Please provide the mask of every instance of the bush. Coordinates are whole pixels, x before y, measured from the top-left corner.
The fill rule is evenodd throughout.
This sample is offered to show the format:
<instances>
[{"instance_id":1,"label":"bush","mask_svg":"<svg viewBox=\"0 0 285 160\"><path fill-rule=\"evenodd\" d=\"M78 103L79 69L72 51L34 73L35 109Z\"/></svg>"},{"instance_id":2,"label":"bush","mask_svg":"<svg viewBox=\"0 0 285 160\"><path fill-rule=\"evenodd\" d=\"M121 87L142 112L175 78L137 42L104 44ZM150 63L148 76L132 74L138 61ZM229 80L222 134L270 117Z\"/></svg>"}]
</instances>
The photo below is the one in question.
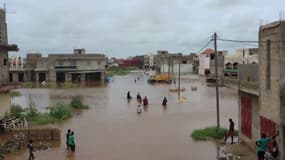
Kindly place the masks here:
<instances>
[{"instance_id":1,"label":"bush","mask_svg":"<svg viewBox=\"0 0 285 160\"><path fill-rule=\"evenodd\" d=\"M107 71L107 76L121 75L125 75L129 74L130 70L126 68L114 67L110 67L108 73Z\"/></svg>"},{"instance_id":2,"label":"bush","mask_svg":"<svg viewBox=\"0 0 285 160\"><path fill-rule=\"evenodd\" d=\"M21 96L21 93L17 91L11 91L10 94L11 97L17 97Z\"/></svg>"},{"instance_id":3,"label":"bush","mask_svg":"<svg viewBox=\"0 0 285 160\"><path fill-rule=\"evenodd\" d=\"M62 103L57 103L57 104L51 107L50 108L50 112L49 114L50 116L60 120L63 120L71 117L72 116L72 112L71 108L67 105L61 104Z\"/></svg>"},{"instance_id":4,"label":"bush","mask_svg":"<svg viewBox=\"0 0 285 160\"><path fill-rule=\"evenodd\" d=\"M25 115L23 115L24 109L23 110L22 106L14 104L12 104L11 109L11 111L10 116L13 117L17 117L21 118Z\"/></svg>"},{"instance_id":5,"label":"bush","mask_svg":"<svg viewBox=\"0 0 285 160\"><path fill-rule=\"evenodd\" d=\"M86 105L83 104L80 96L74 96L74 98L73 96L70 104L72 108L77 109L88 109L89 107L90 106Z\"/></svg>"},{"instance_id":6,"label":"bush","mask_svg":"<svg viewBox=\"0 0 285 160\"><path fill-rule=\"evenodd\" d=\"M30 121L36 121L40 116L40 114L35 106L29 106L29 108L27 108L26 115L27 120Z\"/></svg>"},{"instance_id":7,"label":"bush","mask_svg":"<svg viewBox=\"0 0 285 160\"><path fill-rule=\"evenodd\" d=\"M57 120L53 117L49 115L51 114L47 113L43 113L45 114L41 114L38 118L39 119L37 119L33 122L38 125L43 125L53 123L57 122L55 121Z\"/></svg>"},{"instance_id":8,"label":"bush","mask_svg":"<svg viewBox=\"0 0 285 160\"><path fill-rule=\"evenodd\" d=\"M217 127L209 127L202 129L194 130L191 135L194 140L206 140L210 138L219 139L221 139L225 137L227 133L227 129L225 128L220 128L220 129L217 133ZM238 131L237 132L236 130L235 135L238 135Z\"/></svg>"}]
</instances>

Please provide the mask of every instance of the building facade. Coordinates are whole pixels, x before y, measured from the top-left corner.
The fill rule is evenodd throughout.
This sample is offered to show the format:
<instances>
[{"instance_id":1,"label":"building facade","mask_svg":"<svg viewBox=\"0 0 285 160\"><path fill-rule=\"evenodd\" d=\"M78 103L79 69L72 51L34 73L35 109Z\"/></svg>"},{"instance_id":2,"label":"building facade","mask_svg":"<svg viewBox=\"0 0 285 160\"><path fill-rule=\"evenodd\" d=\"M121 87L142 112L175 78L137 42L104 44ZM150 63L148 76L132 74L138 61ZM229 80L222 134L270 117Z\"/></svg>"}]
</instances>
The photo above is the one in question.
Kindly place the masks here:
<instances>
[{"instance_id":1,"label":"building facade","mask_svg":"<svg viewBox=\"0 0 285 160\"><path fill-rule=\"evenodd\" d=\"M285 147L285 105L284 101L285 77L285 27L285 21L278 21L260 27L259 32L259 42L258 77L258 87L254 89L254 82L250 85L243 85L239 91L239 121L240 137L250 146L256 150L255 141L260 138L260 134L264 133L271 137L278 129L280 133L276 140L279 145L281 155L281 159L284 159ZM252 80L254 81L253 74L248 73L248 75L240 77L248 81ZM249 71L249 68L243 69Z\"/></svg>"},{"instance_id":2,"label":"building facade","mask_svg":"<svg viewBox=\"0 0 285 160\"><path fill-rule=\"evenodd\" d=\"M97 81L101 81L105 79L105 71L107 64L107 57L103 54L86 54L85 50L79 49L75 49L73 54L49 54L48 57L44 57L39 53L27 54L27 58L25 62L24 67L20 67L14 68L12 65L10 68L10 81L13 82L44 82L42 81L49 82L80 82Z\"/></svg>"},{"instance_id":3,"label":"building facade","mask_svg":"<svg viewBox=\"0 0 285 160\"><path fill-rule=\"evenodd\" d=\"M226 77L237 78L238 74L238 70L239 64L257 64L258 62L258 48L239 48L241 49L237 49L235 54L233 55L229 55L225 56L224 67L224 76Z\"/></svg>"},{"instance_id":4,"label":"building facade","mask_svg":"<svg viewBox=\"0 0 285 160\"><path fill-rule=\"evenodd\" d=\"M5 48L0 47L0 85L3 84L7 83L9 79L8 72L9 65L8 64L8 50L4 49ZM2 46L6 46L8 45L7 32L6 15L5 10L1 8L0 11L0 45Z\"/></svg>"},{"instance_id":5,"label":"building facade","mask_svg":"<svg viewBox=\"0 0 285 160\"><path fill-rule=\"evenodd\" d=\"M210 74L210 58L211 60L210 56L215 54L215 51L213 49L209 48L208 48L202 52L199 56L199 68L198 73L200 76L204 76Z\"/></svg>"},{"instance_id":6,"label":"building facade","mask_svg":"<svg viewBox=\"0 0 285 160\"><path fill-rule=\"evenodd\" d=\"M196 58L192 55L183 55L180 53L168 53L168 51L158 51L156 56L155 57L155 68L157 73L165 73L178 74L179 70L179 65L180 67L180 73L182 74L186 74L193 73L193 63L195 59Z\"/></svg>"}]
</instances>

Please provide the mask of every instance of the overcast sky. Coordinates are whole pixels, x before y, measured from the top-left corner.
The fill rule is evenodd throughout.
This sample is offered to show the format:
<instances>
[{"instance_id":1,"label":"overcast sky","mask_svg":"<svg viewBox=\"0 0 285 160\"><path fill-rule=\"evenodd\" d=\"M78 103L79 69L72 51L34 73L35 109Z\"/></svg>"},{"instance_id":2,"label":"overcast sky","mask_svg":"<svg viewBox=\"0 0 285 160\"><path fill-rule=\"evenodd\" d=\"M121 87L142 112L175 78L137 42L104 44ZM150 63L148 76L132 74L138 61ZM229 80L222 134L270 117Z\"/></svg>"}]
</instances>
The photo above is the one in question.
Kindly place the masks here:
<instances>
[{"instance_id":1,"label":"overcast sky","mask_svg":"<svg viewBox=\"0 0 285 160\"><path fill-rule=\"evenodd\" d=\"M68 53L72 52L74 48L85 48L87 52L94 53L104 53L109 57L125 57L143 54L151 52L154 53L158 50L167 50L170 52L182 52L186 54L199 51L214 32L217 32L218 36L222 38L238 39L243 40L258 40L258 28L262 21L264 23L279 20L279 12L285 9L285 0L44 0L0 0L0 2L5 3L7 9L8 39L10 44L15 43L20 49L19 53L24 55L28 52L40 52L44 54L53 53ZM218 45L219 49L231 49L245 47L253 47L256 45L250 45L219 42Z\"/></svg>"}]
</instances>

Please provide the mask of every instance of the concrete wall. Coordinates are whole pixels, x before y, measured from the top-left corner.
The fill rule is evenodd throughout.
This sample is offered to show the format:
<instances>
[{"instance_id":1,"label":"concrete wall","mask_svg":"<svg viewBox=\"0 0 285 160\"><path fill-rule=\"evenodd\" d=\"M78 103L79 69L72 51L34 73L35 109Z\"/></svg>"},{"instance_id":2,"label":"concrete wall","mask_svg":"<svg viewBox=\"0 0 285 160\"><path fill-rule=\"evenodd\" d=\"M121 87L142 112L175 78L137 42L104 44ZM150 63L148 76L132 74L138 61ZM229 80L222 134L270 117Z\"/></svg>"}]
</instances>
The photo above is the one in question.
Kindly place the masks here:
<instances>
[{"instance_id":1,"label":"concrete wall","mask_svg":"<svg viewBox=\"0 0 285 160\"><path fill-rule=\"evenodd\" d=\"M9 131L9 136L17 135L21 134L25 135L25 136L28 140L30 139L36 142L43 141L55 141L59 142L61 137L60 135L60 131L58 128L46 127L42 127L40 128L14 128Z\"/></svg>"},{"instance_id":2,"label":"concrete wall","mask_svg":"<svg viewBox=\"0 0 285 160\"><path fill-rule=\"evenodd\" d=\"M180 64L180 73L182 74L186 74L193 73L193 65L191 64ZM163 73L168 72L169 66L168 64L163 64L161 67L161 73ZM173 72L176 74L178 74L179 68L179 64L174 64L173 67ZM172 73L172 66L170 66L170 73Z\"/></svg>"},{"instance_id":3,"label":"concrete wall","mask_svg":"<svg viewBox=\"0 0 285 160\"><path fill-rule=\"evenodd\" d=\"M239 75L239 80L243 81L258 82L258 64L239 64L239 70L238 77Z\"/></svg>"},{"instance_id":4,"label":"concrete wall","mask_svg":"<svg viewBox=\"0 0 285 160\"><path fill-rule=\"evenodd\" d=\"M224 69L224 56L222 55L218 55L217 63L218 77L221 78L223 77ZM210 59L210 72L213 76L216 72L215 71L215 57L212 59Z\"/></svg>"}]
</instances>

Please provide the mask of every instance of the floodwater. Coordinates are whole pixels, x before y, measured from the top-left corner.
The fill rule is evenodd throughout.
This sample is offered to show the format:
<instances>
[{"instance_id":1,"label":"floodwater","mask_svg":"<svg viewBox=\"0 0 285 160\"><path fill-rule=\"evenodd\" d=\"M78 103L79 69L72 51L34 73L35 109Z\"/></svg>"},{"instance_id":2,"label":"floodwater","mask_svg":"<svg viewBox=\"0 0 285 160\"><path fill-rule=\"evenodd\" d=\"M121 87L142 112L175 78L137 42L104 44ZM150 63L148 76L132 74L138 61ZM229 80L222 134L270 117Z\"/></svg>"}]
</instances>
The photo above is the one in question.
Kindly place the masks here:
<instances>
[{"instance_id":1,"label":"floodwater","mask_svg":"<svg viewBox=\"0 0 285 160\"><path fill-rule=\"evenodd\" d=\"M211 160L216 159L217 153L217 145L211 141L201 142L197 142L193 141L190 135L193 130L199 128L216 125L216 100L214 87L208 87L194 76L182 78L181 82L181 86L186 88L186 91L180 94L188 99L183 102L178 102L177 93L169 92L170 85L166 84L161 84L151 85L146 82L147 77L141 77L135 84L134 80L140 73L133 73L126 76L119 76L114 78L114 81L106 85L89 88L73 89L18 89L22 93L22 97L13 98L11 102L27 107L31 98L42 111L51 104L59 102L69 102L72 96L79 95L83 97L83 102L90 105L90 109L86 110L66 121L54 124L62 130L62 140L60 146L48 150L35 152L36 159L43 160L96 160L156 160L160 159L167 160L187 160L191 159L196 160ZM235 122L237 127L238 108L236 91L226 88L220 88L220 110L221 126L228 127L228 118L232 118ZM126 94L129 89L133 98L138 91L144 98L145 94L149 100L149 105L139 116L136 112L137 103L135 99L128 103L126 98ZM65 150L65 132L70 128L75 132L76 150L74 154ZM6 156L6 160L21 160L27 158L27 153L24 151L19 153ZM167 108L162 108L161 103L164 96L166 96L168 100ZM199 89L196 91L191 91L191 86L195 86Z\"/></svg>"}]
</instances>

